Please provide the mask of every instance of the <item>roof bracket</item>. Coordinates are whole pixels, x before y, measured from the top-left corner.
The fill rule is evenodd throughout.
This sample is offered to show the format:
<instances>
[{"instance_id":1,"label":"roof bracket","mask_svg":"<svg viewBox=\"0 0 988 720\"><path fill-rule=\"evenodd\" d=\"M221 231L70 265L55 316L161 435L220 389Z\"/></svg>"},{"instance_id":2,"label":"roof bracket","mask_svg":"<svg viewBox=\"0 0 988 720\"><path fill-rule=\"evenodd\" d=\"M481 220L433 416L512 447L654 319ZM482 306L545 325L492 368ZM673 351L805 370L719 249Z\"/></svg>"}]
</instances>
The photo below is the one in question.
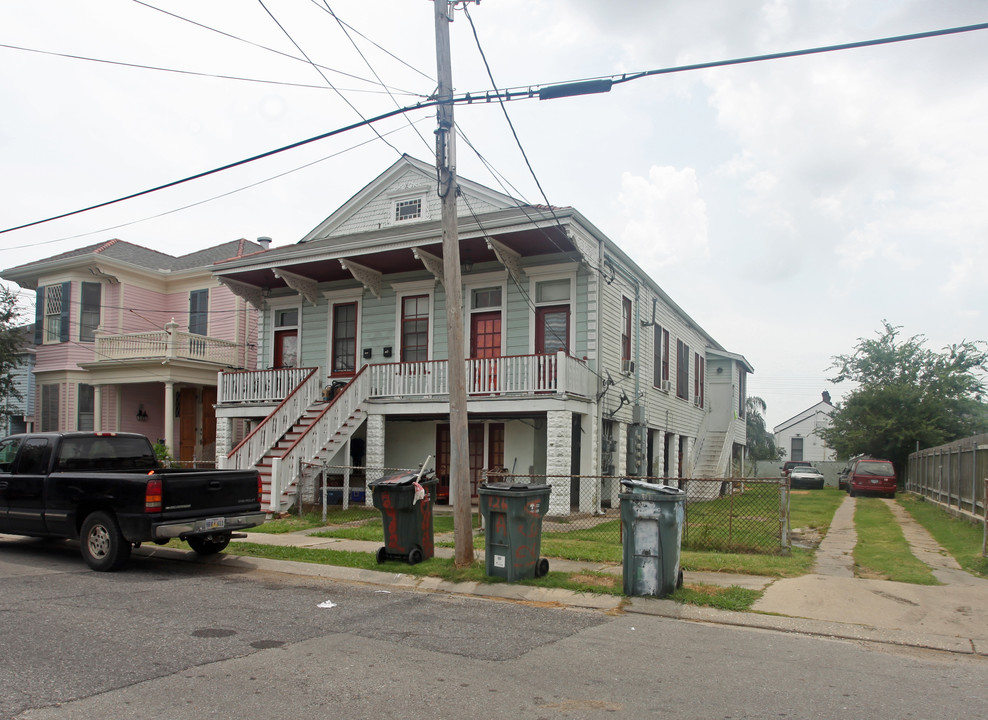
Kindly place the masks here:
<instances>
[{"instance_id":1,"label":"roof bracket","mask_svg":"<svg viewBox=\"0 0 988 720\"><path fill-rule=\"evenodd\" d=\"M274 275L284 281L288 287L296 291L313 305L318 305L319 295L317 291L318 282L310 278L299 275L285 270L281 268L272 268Z\"/></svg>"},{"instance_id":2,"label":"roof bracket","mask_svg":"<svg viewBox=\"0 0 988 720\"><path fill-rule=\"evenodd\" d=\"M341 258L339 261L342 267L353 275L353 277L363 284L365 288L373 294L379 299L381 298L382 273L349 260Z\"/></svg>"},{"instance_id":3,"label":"roof bracket","mask_svg":"<svg viewBox=\"0 0 988 720\"><path fill-rule=\"evenodd\" d=\"M443 259L438 257L419 248L412 248L413 256L422 262L426 269L430 271L441 284L445 287L444 270L444 263Z\"/></svg>"},{"instance_id":4,"label":"roof bracket","mask_svg":"<svg viewBox=\"0 0 988 720\"><path fill-rule=\"evenodd\" d=\"M262 311L264 303L264 297L262 288L235 280L222 276L216 276L216 279L222 284L227 286L234 295L246 301L257 309Z\"/></svg>"},{"instance_id":5,"label":"roof bracket","mask_svg":"<svg viewBox=\"0 0 988 720\"><path fill-rule=\"evenodd\" d=\"M498 259L507 269L517 283L522 286L524 279L524 272L521 265L520 259L521 255L493 238L488 237L486 240L487 247L494 252Z\"/></svg>"}]
</instances>

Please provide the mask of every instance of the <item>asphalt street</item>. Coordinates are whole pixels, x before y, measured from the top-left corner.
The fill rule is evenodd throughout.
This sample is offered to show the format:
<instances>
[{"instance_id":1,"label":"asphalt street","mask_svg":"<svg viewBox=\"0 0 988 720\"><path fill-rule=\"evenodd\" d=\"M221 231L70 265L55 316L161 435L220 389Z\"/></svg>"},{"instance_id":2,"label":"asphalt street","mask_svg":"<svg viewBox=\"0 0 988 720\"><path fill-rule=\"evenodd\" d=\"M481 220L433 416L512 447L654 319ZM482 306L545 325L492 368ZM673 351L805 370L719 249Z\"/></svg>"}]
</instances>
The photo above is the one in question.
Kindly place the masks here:
<instances>
[{"instance_id":1,"label":"asphalt street","mask_svg":"<svg viewBox=\"0 0 988 720\"><path fill-rule=\"evenodd\" d=\"M641 599L611 607L578 607L557 597L501 599L404 586L405 578L376 582L294 573L291 566L241 562L193 563L184 552L138 553L127 570L113 574L89 572L72 543L0 539L0 718L22 720L93 718L339 718L421 717L568 718L665 716L683 718L948 718L988 716L988 659L977 654L933 651L891 643L841 639L693 618L686 622L654 613L668 601Z\"/></svg>"}]
</instances>

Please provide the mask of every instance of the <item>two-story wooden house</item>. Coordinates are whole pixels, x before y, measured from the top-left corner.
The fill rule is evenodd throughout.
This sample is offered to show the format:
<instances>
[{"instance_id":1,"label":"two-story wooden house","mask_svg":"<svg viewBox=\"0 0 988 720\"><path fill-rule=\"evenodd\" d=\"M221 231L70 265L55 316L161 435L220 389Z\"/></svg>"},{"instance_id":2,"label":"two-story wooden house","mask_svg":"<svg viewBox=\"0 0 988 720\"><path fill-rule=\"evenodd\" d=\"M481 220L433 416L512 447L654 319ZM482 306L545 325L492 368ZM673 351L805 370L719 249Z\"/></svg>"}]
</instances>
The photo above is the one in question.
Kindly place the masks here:
<instances>
[{"instance_id":1,"label":"two-story wooden house","mask_svg":"<svg viewBox=\"0 0 988 720\"><path fill-rule=\"evenodd\" d=\"M744 402L748 362L720 346L617 246L574 209L529 205L460 177L458 204L465 343L458 356L467 358L470 482L474 493L486 469L545 478L553 487L550 513L592 512L617 501L618 477L629 475L666 477L725 476L745 443ZM223 372L219 383L218 460L227 466L258 466L270 484L270 510L282 510L289 501L285 493L297 480L300 463L364 464L375 468L416 467L432 454L442 486L449 481L446 300L442 262L440 207L435 168L405 155L297 243L215 265L216 278L262 311L258 372ZM350 383L329 402L323 402L324 388L335 379ZM245 438L236 433L235 419L250 418L253 429Z\"/></svg>"},{"instance_id":2,"label":"two-story wooden house","mask_svg":"<svg viewBox=\"0 0 988 720\"><path fill-rule=\"evenodd\" d=\"M165 442L175 459L214 461L216 384L219 370L256 367L257 311L214 279L209 268L215 262L263 251L263 246L242 239L177 257L116 239L5 270L0 276L36 292L36 314L34 327L36 407L34 428L39 431L82 430L138 432Z\"/></svg>"}]
</instances>

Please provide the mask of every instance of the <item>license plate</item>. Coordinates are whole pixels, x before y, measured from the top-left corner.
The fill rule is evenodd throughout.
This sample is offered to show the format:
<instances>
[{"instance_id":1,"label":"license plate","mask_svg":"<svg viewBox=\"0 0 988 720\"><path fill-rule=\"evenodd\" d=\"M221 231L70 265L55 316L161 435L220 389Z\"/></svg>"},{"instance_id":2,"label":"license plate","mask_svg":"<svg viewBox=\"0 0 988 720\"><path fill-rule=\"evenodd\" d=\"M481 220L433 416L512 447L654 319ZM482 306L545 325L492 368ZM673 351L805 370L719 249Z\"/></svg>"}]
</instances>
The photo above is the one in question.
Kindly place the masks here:
<instances>
[{"instance_id":1,"label":"license plate","mask_svg":"<svg viewBox=\"0 0 988 720\"><path fill-rule=\"evenodd\" d=\"M204 520L204 530L210 530L221 529L225 527L225 517L220 517L218 518L212 518Z\"/></svg>"},{"instance_id":2,"label":"license plate","mask_svg":"<svg viewBox=\"0 0 988 720\"><path fill-rule=\"evenodd\" d=\"M870 480L871 484L876 485L880 483L880 480L874 478Z\"/></svg>"}]
</instances>

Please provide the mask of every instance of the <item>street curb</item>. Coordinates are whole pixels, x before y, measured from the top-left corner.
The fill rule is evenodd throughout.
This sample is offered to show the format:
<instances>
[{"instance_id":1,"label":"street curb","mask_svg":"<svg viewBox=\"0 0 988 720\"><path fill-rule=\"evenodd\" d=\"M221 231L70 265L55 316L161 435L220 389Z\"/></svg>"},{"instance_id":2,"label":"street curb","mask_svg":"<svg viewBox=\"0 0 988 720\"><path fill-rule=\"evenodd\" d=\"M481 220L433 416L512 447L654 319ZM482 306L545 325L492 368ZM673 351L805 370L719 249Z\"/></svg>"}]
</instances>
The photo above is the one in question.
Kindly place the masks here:
<instances>
[{"instance_id":1,"label":"street curb","mask_svg":"<svg viewBox=\"0 0 988 720\"><path fill-rule=\"evenodd\" d=\"M242 556L230 553L201 557L191 551L143 545L134 554L183 562L249 570L257 570L409 590L471 596L493 599L609 611L621 610L625 612L699 623L745 627L787 633L925 649L967 655L988 656L988 644L967 638L942 636L869 626L776 615L731 611L681 604L670 600L648 597L630 597L576 592L568 590L503 583L450 582L437 578L328 565Z\"/></svg>"},{"instance_id":2,"label":"street curb","mask_svg":"<svg viewBox=\"0 0 988 720\"><path fill-rule=\"evenodd\" d=\"M745 627L789 633L927 649L969 655L988 656L988 647L979 647L973 639L919 633L871 626L775 615L739 612L679 604L673 601L653 598L636 597L629 598L625 610L630 613L658 616L694 622Z\"/></svg>"}]
</instances>

